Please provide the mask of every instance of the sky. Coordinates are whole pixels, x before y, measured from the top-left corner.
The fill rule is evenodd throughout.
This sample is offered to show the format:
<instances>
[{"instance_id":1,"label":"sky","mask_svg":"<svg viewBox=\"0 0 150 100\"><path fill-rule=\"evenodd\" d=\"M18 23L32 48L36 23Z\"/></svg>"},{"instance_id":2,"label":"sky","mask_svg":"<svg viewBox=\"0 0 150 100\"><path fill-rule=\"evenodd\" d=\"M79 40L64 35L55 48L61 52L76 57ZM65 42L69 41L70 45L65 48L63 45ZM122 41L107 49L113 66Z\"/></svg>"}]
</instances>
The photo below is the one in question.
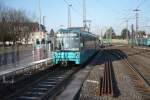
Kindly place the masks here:
<instances>
[{"instance_id":1,"label":"sky","mask_svg":"<svg viewBox=\"0 0 150 100\"><path fill-rule=\"evenodd\" d=\"M126 27L126 24L125 20L129 18L128 28L131 29L131 24L134 24L135 27L135 12L132 11L139 5L139 10L140 8L139 15L139 29L150 33L150 27L144 27L146 26L150 26L150 9L149 4L150 6L150 0L86 0L86 15L87 19L92 21L91 24L91 29L94 33L99 34L101 33L99 32L104 32L107 28L112 27L115 31L117 35L119 35L122 29ZM45 21L46 27L49 32L52 27L55 31L58 29L63 27L67 27L68 15L68 9L67 11L68 6L64 1L64 0L40 0L41 4L40 3L42 15L40 16L46 16ZM1 1L7 6L18 9L22 9L26 11L35 21L39 21L39 6L38 4L39 0L0 0ZM66 0L68 3L72 4L71 15L71 25L74 26L82 26L83 12L82 7L83 3L81 2L84 0Z\"/></svg>"}]
</instances>

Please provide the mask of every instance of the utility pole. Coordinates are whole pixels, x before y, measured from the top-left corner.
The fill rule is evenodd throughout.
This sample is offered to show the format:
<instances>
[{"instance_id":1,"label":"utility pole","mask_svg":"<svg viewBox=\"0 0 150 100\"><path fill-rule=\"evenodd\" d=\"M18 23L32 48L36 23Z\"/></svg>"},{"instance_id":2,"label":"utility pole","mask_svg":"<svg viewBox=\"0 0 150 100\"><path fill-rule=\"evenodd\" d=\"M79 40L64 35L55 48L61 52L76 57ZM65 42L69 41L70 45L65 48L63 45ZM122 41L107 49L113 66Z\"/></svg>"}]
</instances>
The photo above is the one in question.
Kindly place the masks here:
<instances>
[{"instance_id":1,"label":"utility pole","mask_svg":"<svg viewBox=\"0 0 150 100\"><path fill-rule=\"evenodd\" d=\"M87 29L87 31L90 31L91 25L91 20L87 20L86 17L86 0L83 0L83 24L84 30ZM88 26L87 24L88 22Z\"/></svg>"},{"instance_id":2,"label":"utility pole","mask_svg":"<svg viewBox=\"0 0 150 100\"><path fill-rule=\"evenodd\" d=\"M139 13L137 13L141 10L137 9L136 9L132 11L136 12L135 13L136 21L135 25L136 23L136 32L135 39L138 46L137 37L138 33L137 35L139 27L138 23Z\"/></svg>"},{"instance_id":3,"label":"utility pole","mask_svg":"<svg viewBox=\"0 0 150 100\"><path fill-rule=\"evenodd\" d=\"M45 20L46 16L43 16L43 24L45 27Z\"/></svg>"},{"instance_id":4,"label":"utility pole","mask_svg":"<svg viewBox=\"0 0 150 100\"><path fill-rule=\"evenodd\" d=\"M90 33L91 27L91 22L93 21L89 20L86 20L86 25L88 22L88 30ZM86 26L87 28L87 25Z\"/></svg>"},{"instance_id":5,"label":"utility pole","mask_svg":"<svg viewBox=\"0 0 150 100\"><path fill-rule=\"evenodd\" d=\"M86 0L83 0L83 25L84 29L87 27L86 22Z\"/></svg>"},{"instance_id":6,"label":"utility pole","mask_svg":"<svg viewBox=\"0 0 150 100\"><path fill-rule=\"evenodd\" d=\"M134 9L136 10L132 10L135 12L136 22L136 34L138 31L139 27L138 23L139 13L137 13L141 10L138 9Z\"/></svg>"},{"instance_id":7,"label":"utility pole","mask_svg":"<svg viewBox=\"0 0 150 100\"><path fill-rule=\"evenodd\" d=\"M127 29L126 34L127 44L129 39L129 35L128 31L129 33L128 28L128 18L126 21L126 29Z\"/></svg>"},{"instance_id":8,"label":"utility pole","mask_svg":"<svg viewBox=\"0 0 150 100\"><path fill-rule=\"evenodd\" d=\"M72 5L70 3L68 6L68 28L72 27L71 26L71 9L70 9Z\"/></svg>"},{"instance_id":9,"label":"utility pole","mask_svg":"<svg viewBox=\"0 0 150 100\"><path fill-rule=\"evenodd\" d=\"M131 44L132 46L131 47L133 48L133 44L134 40L133 42L134 36L134 27L132 23L131 28L131 36L132 40L131 38Z\"/></svg>"},{"instance_id":10,"label":"utility pole","mask_svg":"<svg viewBox=\"0 0 150 100\"><path fill-rule=\"evenodd\" d=\"M103 29L101 29L101 37L100 35L101 39L101 44L103 44Z\"/></svg>"},{"instance_id":11,"label":"utility pole","mask_svg":"<svg viewBox=\"0 0 150 100\"><path fill-rule=\"evenodd\" d=\"M39 30L41 30L40 27L41 29L40 24L41 26L41 6L40 2L41 4L40 0L39 1Z\"/></svg>"}]
</instances>

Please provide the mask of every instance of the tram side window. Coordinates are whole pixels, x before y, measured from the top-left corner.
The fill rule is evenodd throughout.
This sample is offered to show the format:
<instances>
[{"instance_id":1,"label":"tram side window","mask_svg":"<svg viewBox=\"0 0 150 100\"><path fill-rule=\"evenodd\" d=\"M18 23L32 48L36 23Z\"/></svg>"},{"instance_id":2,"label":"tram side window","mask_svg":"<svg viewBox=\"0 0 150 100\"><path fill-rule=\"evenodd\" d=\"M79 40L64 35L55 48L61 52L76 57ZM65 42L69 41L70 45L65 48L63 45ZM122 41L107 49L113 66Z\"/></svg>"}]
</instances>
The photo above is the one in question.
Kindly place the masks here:
<instances>
[{"instance_id":1,"label":"tram side window","mask_svg":"<svg viewBox=\"0 0 150 100\"><path fill-rule=\"evenodd\" d=\"M83 36L82 38L81 36L80 45L80 49L82 50L85 45L84 40Z\"/></svg>"},{"instance_id":2,"label":"tram side window","mask_svg":"<svg viewBox=\"0 0 150 100\"><path fill-rule=\"evenodd\" d=\"M84 41L80 43L81 50L82 49L83 49L85 45L84 42Z\"/></svg>"},{"instance_id":3,"label":"tram side window","mask_svg":"<svg viewBox=\"0 0 150 100\"><path fill-rule=\"evenodd\" d=\"M36 44L40 44L40 43L39 39L36 39Z\"/></svg>"}]
</instances>

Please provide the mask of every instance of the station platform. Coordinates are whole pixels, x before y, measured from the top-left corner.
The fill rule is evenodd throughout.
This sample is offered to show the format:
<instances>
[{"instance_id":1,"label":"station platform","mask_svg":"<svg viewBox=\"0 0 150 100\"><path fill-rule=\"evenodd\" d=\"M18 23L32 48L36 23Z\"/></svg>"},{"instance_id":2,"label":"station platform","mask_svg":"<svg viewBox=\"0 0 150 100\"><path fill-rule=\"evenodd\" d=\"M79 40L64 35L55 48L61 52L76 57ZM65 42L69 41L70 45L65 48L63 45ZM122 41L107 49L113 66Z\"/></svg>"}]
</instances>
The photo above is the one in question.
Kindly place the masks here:
<instances>
[{"instance_id":1,"label":"station platform","mask_svg":"<svg viewBox=\"0 0 150 100\"><path fill-rule=\"evenodd\" d=\"M19 70L26 68L30 66L31 66L44 62L51 60L52 60L52 58L49 58L41 60L37 61L31 62L30 61L33 61L28 59L29 61L23 62L21 62L14 64L7 65L0 67L0 76L4 75L5 74ZM27 64L27 62L28 62L28 63ZM29 64L29 62L30 62L30 63Z\"/></svg>"},{"instance_id":2,"label":"station platform","mask_svg":"<svg viewBox=\"0 0 150 100\"><path fill-rule=\"evenodd\" d=\"M51 63L52 59L52 53L48 55L50 56L48 58L44 58L38 59L33 58L33 56L32 52L30 51L28 52L20 53L19 58L20 59L15 61L15 62L8 61L12 59L9 58L12 58L11 55L7 55L7 63L9 64L4 64L0 65L0 80L4 78L4 77L8 77L16 75L16 74L25 72L39 68L43 64L47 65L47 64ZM17 58L15 58L16 56L13 58L15 59L19 59ZM34 55L35 57L36 55L36 54Z\"/></svg>"},{"instance_id":3,"label":"station platform","mask_svg":"<svg viewBox=\"0 0 150 100\"><path fill-rule=\"evenodd\" d=\"M10 70L14 70L17 69L17 68L22 66L23 65L27 64L28 63L32 63L33 61L32 57L27 57L26 59L22 60L19 61L15 63L11 63L4 65L0 66L0 74L1 76L2 72L6 72Z\"/></svg>"},{"instance_id":4,"label":"station platform","mask_svg":"<svg viewBox=\"0 0 150 100\"><path fill-rule=\"evenodd\" d=\"M7 66L6 65L4 69L4 67L0 69L3 69L1 70L0 71L0 79L5 79L7 77L14 77L12 76L16 75L20 73L24 73L29 72L32 70L40 69L41 68L43 64L48 65L48 63L51 63L52 59L53 58L48 58L46 59L41 60L37 61L36 61L29 63L22 65L24 64L17 64L13 66L11 65Z\"/></svg>"}]
</instances>

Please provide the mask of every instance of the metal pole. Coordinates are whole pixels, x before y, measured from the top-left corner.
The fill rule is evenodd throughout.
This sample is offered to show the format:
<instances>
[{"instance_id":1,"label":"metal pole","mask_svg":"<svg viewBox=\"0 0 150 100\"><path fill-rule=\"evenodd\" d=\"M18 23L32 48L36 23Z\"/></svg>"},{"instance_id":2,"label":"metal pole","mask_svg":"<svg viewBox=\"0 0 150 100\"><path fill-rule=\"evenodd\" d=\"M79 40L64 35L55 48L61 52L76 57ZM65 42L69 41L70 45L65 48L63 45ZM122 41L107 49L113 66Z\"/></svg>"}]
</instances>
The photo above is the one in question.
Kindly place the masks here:
<instances>
[{"instance_id":1,"label":"metal pole","mask_svg":"<svg viewBox=\"0 0 150 100\"><path fill-rule=\"evenodd\" d=\"M91 21L89 21L89 26L88 31L90 32L91 25Z\"/></svg>"},{"instance_id":2,"label":"metal pole","mask_svg":"<svg viewBox=\"0 0 150 100\"><path fill-rule=\"evenodd\" d=\"M101 29L101 44L103 44L103 29Z\"/></svg>"},{"instance_id":3,"label":"metal pole","mask_svg":"<svg viewBox=\"0 0 150 100\"><path fill-rule=\"evenodd\" d=\"M136 33L135 38L137 46L138 46L137 38L138 28L139 28L138 23L138 18L139 14L138 16L138 11L141 11L138 9L133 10L135 11L136 23L135 22L136 26Z\"/></svg>"},{"instance_id":4,"label":"metal pole","mask_svg":"<svg viewBox=\"0 0 150 100\"><path fill-rule=\"evenodd\" d=\"M41 4L40 0L39 1L39 29L40 31L41 19L41 7L40 2Z\"/></svg>"},{"instance_id":5,"label":"metal pole","mask_svg":"<svg viewBox=\"0 0 150 100\"><path fill-rule=\"evenodd\" d=\"M128 20L126 20L126 27L127 31L126 32L127 44L128 44L129 37L128 28Z\"/></svg>"},{"instance_id":6,"label":"metal pole","mask_svg":"<svg viewBox=\"0 0 150 100\"><path fill-rule=\"evenodd\" d=\"M45 27L45 20L46 16L43 16L43 24Z\"/></svg>"},{"instance_id":7,"label":"metal pole","mask_svg":"<svg viewBox=\"0 0 150 100\"><path fill-rule=\"evenodd\" d=\"M83 0L83 27L86 28L86 2L87 1Z\"/></svg>"},{"instance_id":8,"label":"metal pole","mask_svg":"<svg viewBox=\"0 0 150 100\"><path fill-rule=\"evenodd\" d=\"M70 5L72 4L68 5L68 28L72 27L71 26L71 10L70 9L72 5Z\"/></svg>"},{"instance_id":9,"label":"metal pole","mask_svg":"<svg viewBox=\"0 0 150 100\"><path fill-rule=\"evenodd\" d=\"M106 28L106 34L105 32L106 36L106 41L108 45L108 33Z\"/></svg>"},{"instance_id":10,"label":"metal pole","mask_svg":"<svg viewBox=\"0 0 150 100\"><path fill-rule=\"evenodd\" d=\"M93 21L90 20L86 20L86 24L88 23L90 25L87 27L87 24L86 26L88 29L88 32L90 32L91 26L91 22Z\"/></svg>"},{"instance_id":11,"label":"metal pole","mask_svg":"<svg viewBox=\"0 0 150 100\"><path fill-rule=\"evenodd\" d=\"M139 16L138 11L140 10L136 9L136 34L138 31L138 27L139 29L138 22L138 14Z\"/></svg>"},{"instance_id":12,"label":"metal pole","mask_svg":"<svg viewBox=\"0 0 150 100\"><path fill-rule=\"evenodd\" d=\"M133 42L134 34L133 23L131 26L131 35L132 33L131 39L132 37L131 44L133 48Z\"/></svg>"},{"instance_id":13,"label":"metal pole","mask_svg":"<svg viewBox=\"0 0 150 100\"><path fill-rule=\"evenodd\" d=\"M35 35L32 35L32 40L33 40L32 43L33 41L32 45L33 49L32 50L33 61L35 61L35 43L33 39L34 38L33 36Z\"/></svg>"}]
</instances>

